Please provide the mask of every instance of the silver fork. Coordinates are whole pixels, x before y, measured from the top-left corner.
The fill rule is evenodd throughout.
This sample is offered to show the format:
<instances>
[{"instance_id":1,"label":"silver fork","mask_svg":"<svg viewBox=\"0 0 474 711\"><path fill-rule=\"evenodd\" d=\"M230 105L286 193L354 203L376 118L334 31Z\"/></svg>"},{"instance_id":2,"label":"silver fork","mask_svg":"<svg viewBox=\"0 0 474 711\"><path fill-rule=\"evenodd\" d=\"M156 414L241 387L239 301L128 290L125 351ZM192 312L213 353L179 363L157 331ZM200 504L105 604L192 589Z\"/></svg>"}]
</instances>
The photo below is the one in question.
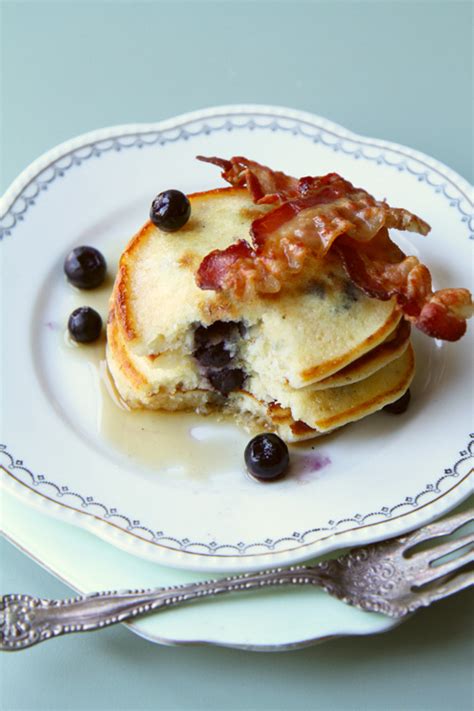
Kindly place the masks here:
<instances>
[{"instance_id":1,"label":"silver fork","mask_svg":"<svg viewBox=\"0 0 474 711\"><path fill-rule=\"evenodd\" d=\"M356 549L338 559L325 561L313 566L296 566L171 587L146 590L102 592L64 600L47 600L20 594L4 595L0 604L0 649L7 651L21 650L48 639L69 633L97 630L159 609L172 607L196 599L281 585L315 585L344 602L368 611L381 612L393 617L401 617L474 584L474 571L459 571L474 560L474 532L426 550L409 555L410 550L419 543L451 534L474 518L474 509L423 527L408 535ZM438 565L433 564L439 559L462 549L467 548L460 556Z\"/></svg>"}]
</instances>

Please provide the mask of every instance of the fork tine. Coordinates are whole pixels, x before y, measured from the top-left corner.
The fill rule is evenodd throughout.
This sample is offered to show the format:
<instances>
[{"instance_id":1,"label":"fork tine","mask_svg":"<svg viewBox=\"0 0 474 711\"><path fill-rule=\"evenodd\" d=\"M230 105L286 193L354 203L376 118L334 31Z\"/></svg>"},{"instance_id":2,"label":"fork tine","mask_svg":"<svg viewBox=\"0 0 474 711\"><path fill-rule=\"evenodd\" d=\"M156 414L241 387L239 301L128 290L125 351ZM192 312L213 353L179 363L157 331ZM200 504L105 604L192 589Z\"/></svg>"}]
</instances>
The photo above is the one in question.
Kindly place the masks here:
<instances>
[{"instance_id":1,"label":"fork tine","mask_svg":"<svg viewBox=\"0 0 474 711\"><path fill-rule=\"evenodd\" d=\"M468 564L474 562L474 550L471 549L462 555L441 565L428 568L423 576L423 583L433 582L438 579L450 573L455 571Z\"/></svg>"},{"instance_id":2,"label":"fork tine","mask_svg":"<svg viewBox=\"0 0 474 711\"><path fill-rule=\"evenodd\" d=\"M400 541L406 550L421 542L434 538L442 536L449 535L453 533L462 526L474 519L474 507L467 511L460 513L425 526L406 536L400 537Z\"/></svg>"},{"instance_id":3,"label":"fork tine","mask_svg":"<svg viewBox=\"0 0 474 711\"><path fill-rule=\"evenodd\" d=\"M427 606L436 601L442 599L462 590L474 585L474 572L466 572L445 583L441 582L437 588L426 591L420 591L419 593L415 593L417 597L418 606Z\"/></svg>"},{"instance_id":4,"label":"fork tine","mask_svg":"<svg viewBox=\"0 0 474 711\"><path fill-rule=\"evenodd\" d=\"M410 560L417 565L429 565L438 559L444 556L454 552L470 544L474 544L474 532L439 545L425 551L421 551L410 556Z\"/></svg>"}]
</instances>

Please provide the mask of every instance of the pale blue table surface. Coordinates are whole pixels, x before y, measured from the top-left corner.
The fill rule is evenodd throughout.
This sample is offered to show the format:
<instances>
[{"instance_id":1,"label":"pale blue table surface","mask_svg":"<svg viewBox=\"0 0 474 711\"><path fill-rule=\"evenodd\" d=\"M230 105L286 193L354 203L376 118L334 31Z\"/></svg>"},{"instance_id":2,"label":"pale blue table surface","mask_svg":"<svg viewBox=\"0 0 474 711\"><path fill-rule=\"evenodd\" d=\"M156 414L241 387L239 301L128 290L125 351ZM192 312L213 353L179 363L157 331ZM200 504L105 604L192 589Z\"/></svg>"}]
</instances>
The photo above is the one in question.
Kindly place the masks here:
<instances>
[{"instance_id":1,"label":"pale blue table surface","mask_svg":"<svg viewBox=\"0 0 474 711\"><path fill-rule=\"evenodd\" d=\"M272 103L308 110L332 119L360 133L406 144L440 159L468 179L472 179L472 3L447 1L350 2L225 2L119 2L27 2L0 0L2 68L1 105L1 190L40 153L73 136L98 127L129 122L152 121L202 107L226 103ZM421 710L450 709L464 711L473 708L472 675L472 597L468 591L425 611L392 632L379 637L336 640L314 648L289 653L269 654L207 648L170 648L153 646L119 626L95 635L64 638L16 655L3 655L0 660L0 706L3 711L18 709L178 709L236 709ZM68 596L69 590L4 541L0 548L2 576L1 591L33 592L48 597Z\"/></svg>"}]
</instances>

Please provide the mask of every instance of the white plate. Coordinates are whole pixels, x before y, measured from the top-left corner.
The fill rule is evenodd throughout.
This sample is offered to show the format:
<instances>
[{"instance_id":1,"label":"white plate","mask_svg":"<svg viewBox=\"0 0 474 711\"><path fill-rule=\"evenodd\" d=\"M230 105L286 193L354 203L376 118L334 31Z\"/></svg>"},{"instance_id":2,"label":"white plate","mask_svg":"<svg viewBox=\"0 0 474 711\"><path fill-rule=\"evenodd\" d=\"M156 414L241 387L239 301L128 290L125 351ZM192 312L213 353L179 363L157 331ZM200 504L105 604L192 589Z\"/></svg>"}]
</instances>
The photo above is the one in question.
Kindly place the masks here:
<instances>
[{"instance_id":1,"label":"white plate","mask_svg":"<svg viewBox=\"0 0 474 711\"><path fill-rule=\"evenodd\" d=\"M210 167L193 160L197 153L226 156L243 154L296 175L337 171L379 196L422 215L434 228L427 239L414 235L399 237L403 247L430 265L437 286L469 286L472 228L469 185L445 166L408 148L357 136L325 119L287 109L257 106L212 108L156 124L109 128L69 141L37 160L16 180L3 198L1 229L5 303L3 357L5 418L0 455L4 485L26 502L84 527L127 551L167 565L193 569L246 570L297 562L342 547L378 540L410 530L446 512L468 495L472 488L473 436L469 434L471 333L455 344L445 344L414 334L418 362L411 409L400 418L377 414L317 442L314 449L298 457L291 477L270 486L259 485L244 476L241 455L247 436L234 427L195 422L194 438L183 439L182 448L208 447L208 462L197 478L179 470L153 470L109 443L97 430L97 382L88 369L62 345L64 323L78 296L63 280L62 261L72 245L93 243L111 260L146 218L151 198L161 190L175 186L187 192L211 188L220 182ZM213 447L224 437L230 452L225 466L213 466ZM82 303L91 303L97 297L88 292L81 294Z\"/></svg>"}]
</instances>

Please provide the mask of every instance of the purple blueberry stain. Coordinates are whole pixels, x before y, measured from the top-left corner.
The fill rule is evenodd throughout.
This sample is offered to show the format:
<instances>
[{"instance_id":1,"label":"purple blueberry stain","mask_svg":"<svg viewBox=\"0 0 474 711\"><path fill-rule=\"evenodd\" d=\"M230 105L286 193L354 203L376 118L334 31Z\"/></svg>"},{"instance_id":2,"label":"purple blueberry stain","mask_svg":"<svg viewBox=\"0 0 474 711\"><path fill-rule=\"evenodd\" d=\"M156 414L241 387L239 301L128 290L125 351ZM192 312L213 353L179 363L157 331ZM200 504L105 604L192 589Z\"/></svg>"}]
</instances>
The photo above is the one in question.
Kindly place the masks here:
<instances>
[{"instance_id":1,"label":"purple blueberry stain","mask_svg":"<svg viewBox=\"0 0 474 711\"><path fill-rule=\"evenodd\" d=\"M45 323L46 328L51 331L56 331L59 329L59 325L57 322L51 321L49 321Z\"/></svg>"},{"instance_id":2,"label":"purple blueberry stain","mask_svg":"<svg viewBox=\"0 0 474 711\"><path fill-rule=\"evenodd\" d=\"M317 474L331 463L330 457L324 454L311 452L297 456L293 456L291 468L292 475L301 483L308 483L318 478Z\"/></svg>"}]
</instances>

